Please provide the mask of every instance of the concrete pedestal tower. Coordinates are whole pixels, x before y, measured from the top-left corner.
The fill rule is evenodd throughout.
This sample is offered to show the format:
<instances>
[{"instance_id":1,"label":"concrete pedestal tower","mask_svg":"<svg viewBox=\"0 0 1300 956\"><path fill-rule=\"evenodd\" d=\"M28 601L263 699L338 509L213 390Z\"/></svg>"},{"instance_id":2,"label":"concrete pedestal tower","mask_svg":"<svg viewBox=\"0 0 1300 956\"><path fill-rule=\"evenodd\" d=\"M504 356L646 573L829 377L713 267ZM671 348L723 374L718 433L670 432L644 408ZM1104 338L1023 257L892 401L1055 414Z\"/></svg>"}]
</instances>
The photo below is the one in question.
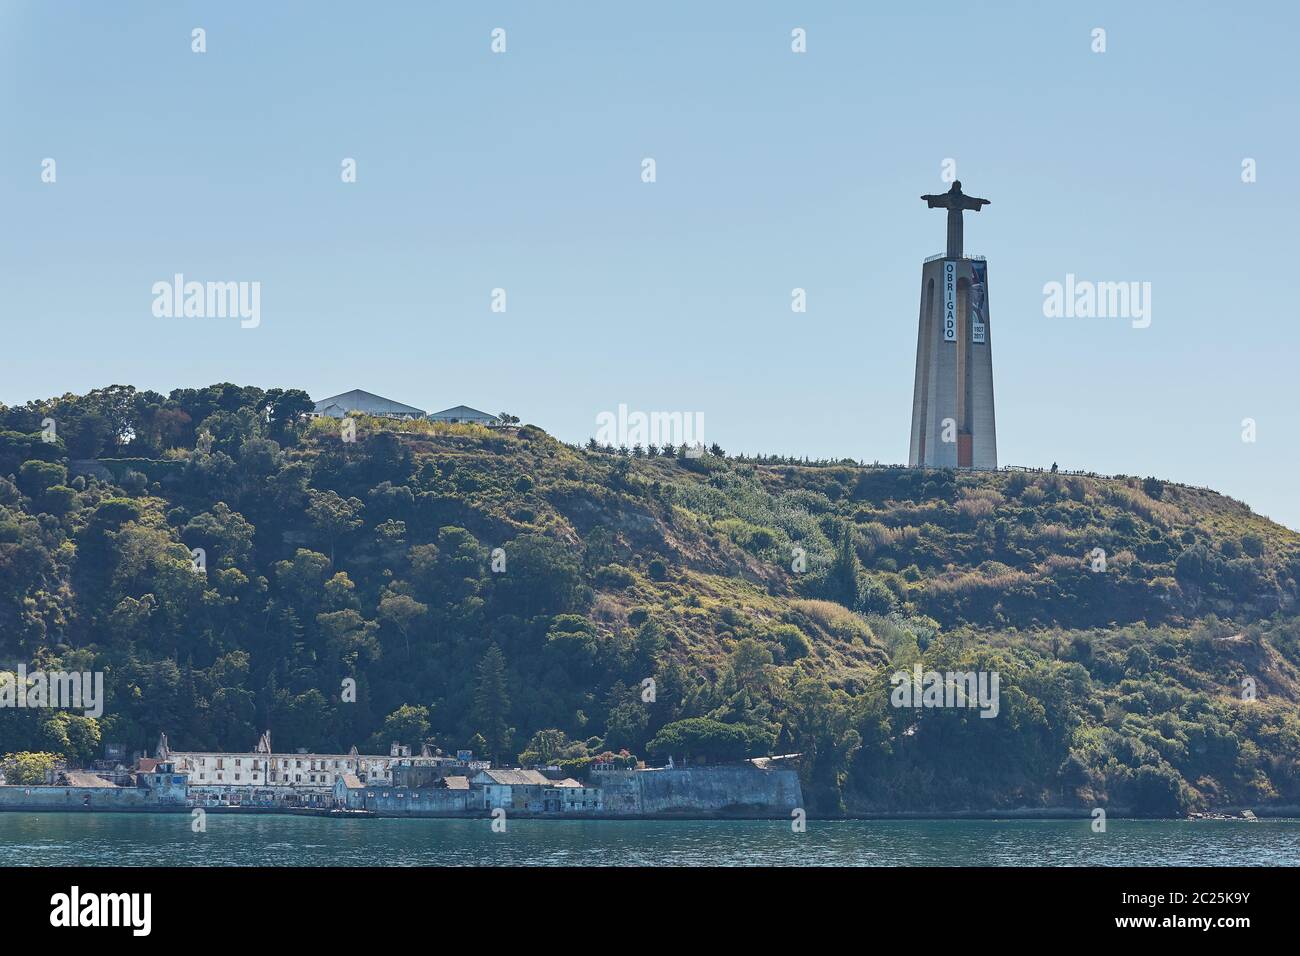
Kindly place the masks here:
<instances>
[{"instance_id":1,"label":"concrete pedestal tower","mask_svg":"<svg viewBox=\"0 0 1300 956\"><path fill-rule=\"evenodd\" d=\"M997 464L987 267L984 257L966 257L963 252L962 212L977 211L990 201L963 195L960 182L954 182L947 193L922 196L930 208L945 208L948 212L947 248L945 255L932 257L923 264L917 356L908 465L915 467L954 467L996 470Z\"/></svg>"}]
</instances>

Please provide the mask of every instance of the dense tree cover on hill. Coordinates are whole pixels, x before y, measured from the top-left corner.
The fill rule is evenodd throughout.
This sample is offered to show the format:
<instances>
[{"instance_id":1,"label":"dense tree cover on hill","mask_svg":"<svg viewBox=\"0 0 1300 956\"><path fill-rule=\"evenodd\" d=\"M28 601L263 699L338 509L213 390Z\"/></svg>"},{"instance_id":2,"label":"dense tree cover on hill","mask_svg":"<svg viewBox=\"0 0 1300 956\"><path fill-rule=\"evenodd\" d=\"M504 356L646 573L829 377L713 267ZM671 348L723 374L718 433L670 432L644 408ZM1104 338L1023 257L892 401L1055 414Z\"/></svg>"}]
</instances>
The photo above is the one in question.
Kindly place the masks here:
<instances>
[{"instance_id":1,"label":"dense tree cover on hill","mask_svg":"<svg viewBox=\"0 0 1300 956\"><path fill-rule=\"evenodd\" d=\"M120 386L0 410L0 669L103 670L107 700L102 718L28 709L0 709L0 753L51 752L86 761L107 741L145 748L165 729L175 747L246 749L270 726L278 749L385 748L392 739L565 765L578 773L596 756L728 760L769 753L800 753L811 810L950 809L1110 804L1160 814L1235 803L1300 802L1300 620L1296 616L1300 537L1215 494L1160 481L1019 473L981 474L738 460L661 448L650 454L565 446L533 426L501 429L359 420L355 442L343 441L336 421L309 419L305 392L222 385L161 395ZM919 663L925 670L998 671L1000 712L893 707L890 675Z\"/></svg>"}]
</instances>

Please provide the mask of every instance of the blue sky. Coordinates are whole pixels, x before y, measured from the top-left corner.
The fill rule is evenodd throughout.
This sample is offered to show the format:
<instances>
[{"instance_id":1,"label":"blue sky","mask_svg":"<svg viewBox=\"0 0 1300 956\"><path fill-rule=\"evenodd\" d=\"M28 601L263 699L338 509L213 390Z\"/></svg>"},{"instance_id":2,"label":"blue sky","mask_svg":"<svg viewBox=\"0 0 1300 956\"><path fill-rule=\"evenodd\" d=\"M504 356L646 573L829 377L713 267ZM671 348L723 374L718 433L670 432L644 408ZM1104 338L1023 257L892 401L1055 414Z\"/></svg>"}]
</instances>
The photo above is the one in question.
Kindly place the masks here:
<instances>
[{"instance_id":1,"label":"blue sky","mask_svg":"<svg viewBox=\"0 0 1300 956\"><path fill-rule=\"evenodd\" d=\"M944 220L917 196L943 190L941 162L953 157L966 190L993 203L966 221L966 250L988 256L1000 461L1162 477L1217 488L1298 529L1296 383L1300 342L1287 228L1300 211L1290 174L1297 157L1296 13L1292 5L935 3L913 10L854 3L313 3L2 3L0 7L0 403L120 383L163 391L221 381L304 388L318 398L359 386L431 410L462 403L516 414L571 442L594 435L596 414L618 408L704 412L706 438L734 451L906 460L922 258L943 250ZM261 326L242 330L236 320L154 318L151 285L180 271L189 279L261 282ZM1152 283L1152 323L1043 317L1043 285L1066 277ZM489 311L491 289L507 289L507 312ZM790 311L792 288L807 289L808 312ZM207 53L191 53L192 28L207 30ZM794 27L807 30L807 54L790 52ZM343 158L357 159L358 182L341 182ZM642 158L656 159L657 182L641 182ZM56 159L57 182L41 183L42 159ZM1241 441L1242 418L1257 420L1257 442ZM488 48L495 27L506 29L507 53ZM1106 29L1107 52L1092 53L1092 28ZM1245 157L1256 159L1258 182L1240 181Z\"/></svg>"}]
</instances>

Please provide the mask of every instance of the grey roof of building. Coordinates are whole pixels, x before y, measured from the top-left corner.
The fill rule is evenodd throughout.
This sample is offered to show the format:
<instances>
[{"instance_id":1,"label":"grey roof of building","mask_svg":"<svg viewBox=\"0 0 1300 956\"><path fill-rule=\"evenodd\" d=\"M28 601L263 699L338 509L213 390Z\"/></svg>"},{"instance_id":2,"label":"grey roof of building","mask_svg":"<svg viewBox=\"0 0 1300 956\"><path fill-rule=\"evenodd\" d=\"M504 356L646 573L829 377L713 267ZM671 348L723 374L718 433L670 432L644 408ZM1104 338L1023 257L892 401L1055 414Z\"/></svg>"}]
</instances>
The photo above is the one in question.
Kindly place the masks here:
<instances>
[{"instance_id":1,"label":"grey roof of building","mask_svg":"<svg viewBox=\"0 0 1300 956\"><path fill-rule=\"evenodd\" d=\"M447 418L457 418L461 419L468 418L490 420L496 420L497 416L463 405L459 405L434 413L430 413L427 417L432 420Z\"/></svg>"},{"instance_id":2,"label":"grey roof of building","mask_svg":"<svg viewBox=\"0 0 1300 956\"><path fill-rule=\"evenodd\" d=\"M331 407L337 408L345 412L352 411L377 415L404 415L421 416L425 414L424 410L388 399L361 389L356 389L323 399L315 403L315 411L321 412Z\"/></svg>"},{"instance_id":3,"label":"grey roof of building","mask_svg":"<svg viewBox=\"0 0 1300 956\"><path fill-rule=\"evenodd\" d=\"M490 769L483 771L493 782L499 785L523 786L530 785L547 785L551 782L538 771L532 770Z\"/></svg>"}]
</instances>

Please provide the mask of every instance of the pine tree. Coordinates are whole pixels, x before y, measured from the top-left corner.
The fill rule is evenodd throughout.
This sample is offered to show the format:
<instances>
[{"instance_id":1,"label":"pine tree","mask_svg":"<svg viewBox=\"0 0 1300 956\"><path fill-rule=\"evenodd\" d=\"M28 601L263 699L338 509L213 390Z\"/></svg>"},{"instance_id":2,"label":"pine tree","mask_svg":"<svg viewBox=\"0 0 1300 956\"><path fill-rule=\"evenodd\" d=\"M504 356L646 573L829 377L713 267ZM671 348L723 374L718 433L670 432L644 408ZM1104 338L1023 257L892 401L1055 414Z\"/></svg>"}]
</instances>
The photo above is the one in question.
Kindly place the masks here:
<instances>
[{"instance_id":1,"label":"pine tree","mask_svg":"<svg viewBox=\"0 0 1300 956\"><path fill-rule=\"evenodd\" d=\"M508 725L507 717L510 706L506 681L506 664L504 655L495 643L488 648L478 666L473 715L479 731L487 742L487 750L495 764L502 753L509 753L511 730Z\"/></svg>"},{"instance_id":2,"label":"pine tree","mask_svg":"<svg viewBox=\"0 0 1300 956\"><path fill-rule=\"evenodd\" d=\"M841 528L836 555L826 577L826 596L852 609L857 609L861 602L861 577L862 567L857 555L853 541L852 526L848 523L844 523Z\"/></svg>"}]
</instances>

